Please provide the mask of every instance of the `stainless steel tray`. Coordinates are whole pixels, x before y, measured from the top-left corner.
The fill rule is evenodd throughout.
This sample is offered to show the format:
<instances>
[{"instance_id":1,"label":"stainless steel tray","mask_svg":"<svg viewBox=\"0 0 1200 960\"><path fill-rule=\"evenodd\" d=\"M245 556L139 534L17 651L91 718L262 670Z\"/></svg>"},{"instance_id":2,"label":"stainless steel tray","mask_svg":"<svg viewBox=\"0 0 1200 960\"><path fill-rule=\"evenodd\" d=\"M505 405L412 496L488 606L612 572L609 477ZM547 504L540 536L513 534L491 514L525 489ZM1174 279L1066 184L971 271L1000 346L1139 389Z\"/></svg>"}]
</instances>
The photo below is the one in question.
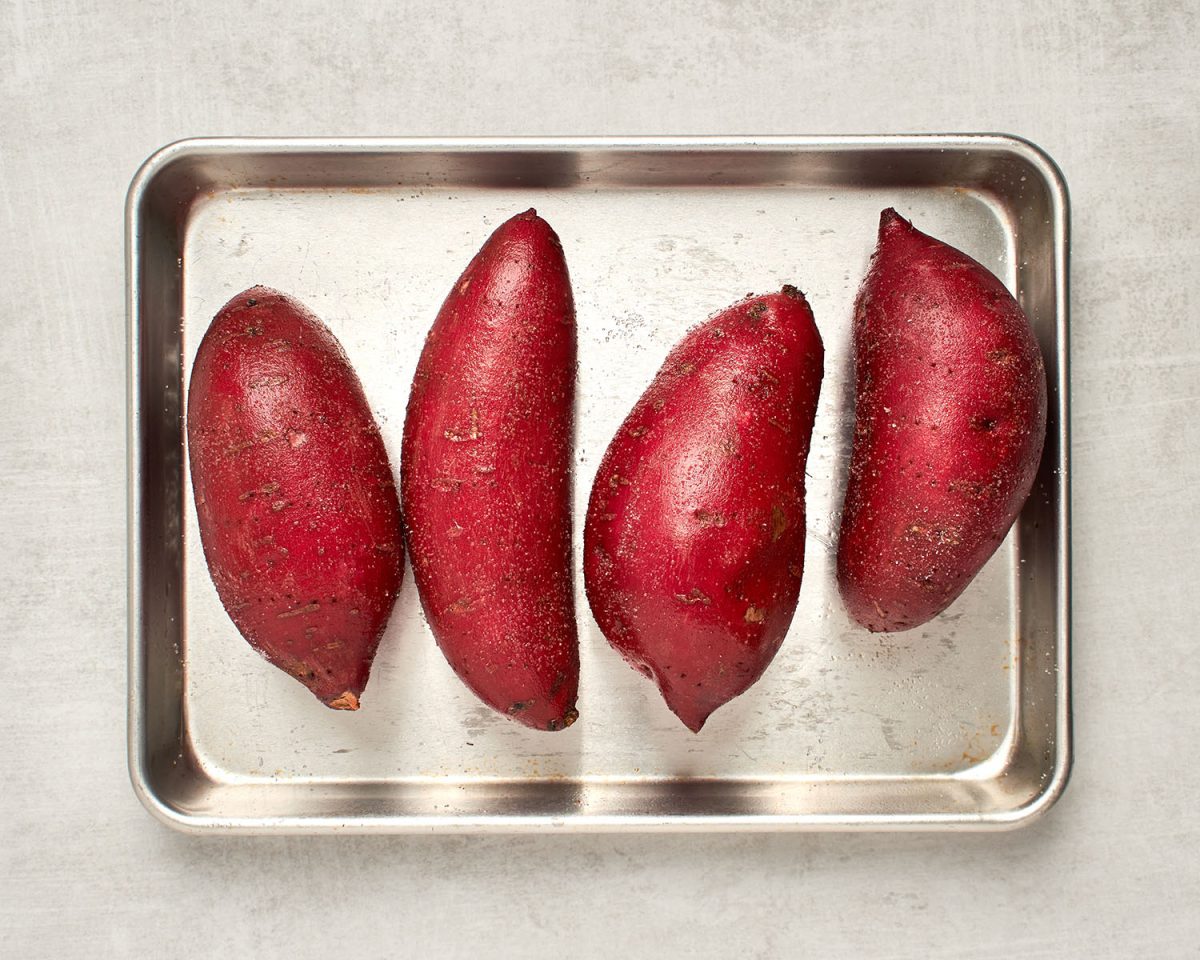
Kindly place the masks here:
<instances>
[{"instance_id":1,"label":"stainless steel tray","mask_svg":"<svg viewBox=\"0 0 1200 960\"><path fill-rule=\"evenodd\" d=\"M135 176L128 198L130 519L129 756L133 786L150 811L175 828L253 832L350 831L1001 827L1024 823L1053 804L1069 774L1066 190L1054 163L1030 143L1001 135L728 139L514 140L191 140L161 149ZM495 224L534 205L561 235L576 290L580 339L576 504L581 518L595 467L613 431L683 330L744 295L794 282L807 292L827 347L827 369L810 462L808 557L799 609L782 651L759 683L692 735L665 709L652 685L626 666L601 638L580 592L581 719L562 734L535 733L489 712L454 677L428 633L408 576L358 713L331 712L245 645L218 602L200 550L186 472L181 411L193 353L213 313L234 293L261 282L299 297L330 325L360 373L396 466L410 377L427 329L452 282ZM852 300L873 246L879 211L889 204L985 263L1019 295L1045 352L1051 395L1049 437L1035 491L1009 538L962 599L924 630L875 637L850 624L836 596L832 545L847 462L852 394L849 341Z\"/></svg>"}]
</instances>

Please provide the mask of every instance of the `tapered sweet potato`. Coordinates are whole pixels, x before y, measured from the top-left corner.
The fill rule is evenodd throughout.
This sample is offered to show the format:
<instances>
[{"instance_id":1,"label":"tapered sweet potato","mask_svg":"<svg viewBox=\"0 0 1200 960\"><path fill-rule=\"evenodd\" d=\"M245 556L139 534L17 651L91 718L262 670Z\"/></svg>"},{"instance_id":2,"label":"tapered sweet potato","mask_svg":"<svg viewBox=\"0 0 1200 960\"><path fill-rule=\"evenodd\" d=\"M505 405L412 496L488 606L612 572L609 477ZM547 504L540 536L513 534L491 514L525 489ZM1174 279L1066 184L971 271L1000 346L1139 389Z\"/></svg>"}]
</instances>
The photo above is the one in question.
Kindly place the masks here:
<instances>
[{"instance_id":1,"label":"tapered sweet potato","mask_svg":"<svg viewBox=\"0 0 1200 960\"><path fill-rule=\"evenodd\" d=\"M423 608L438 644L456 673L486 704L535 729L561 730L575 721L579 664L571 563L571 458L577 349L573 299L560 242L547 223L530 210L502 223L470 263L447 297L428 335L415 375L405 423L400 476L407 540Z\"/></svg>"},{"instance_id":2,"label":"tapered sweet potato","mask_svg":"<svg viewBox=\"0 0 1200 960\"><path fill-rule=\"evenodd\" d=\"M823 346L803 294L787 286L781 293L744 300L691 331L673 350L612 441L594 480L585 527L584 562L587 596L603 634L635 668L655 680L670 709L693 731L699 731L711 713L756 682L775 655L793 618L801 582L805 534L805 467L822 376Z\"/></svg>"},{"instance_id":3,"label":"tapered sweet potato","mask_svg":"<svg viewBox=\"0 0 1200 960\"><path fill-rule=\"evenodd\" d=\"M999 545L1026 500L1039 465L1046 429L1047 393L1043 359L1023 311L1001 282L967 254L922 233L889 208L882 213L877 248L856 302L854 324L856 413L853 449L838 546L838 585L853 618L872 631L900 631L923 624L947 608L964 590Z\"/></svg>"},{"instance_id":4,"label":"tapered sweet potato","mask_svg":"<svg viewBox=\"0 0 1200 960\"><path fill-rule=\"evenodd\" d=\"M200 345L189 384L187 427L192 480L203 550L220 599L244 638L265 658L300 681L329 707L356 710L379 642L402 579L403 551L398 501L386 451L356 375L333 335L302 304L260 285L234 297L215 317Z\"/></svg>"}]
</instances>

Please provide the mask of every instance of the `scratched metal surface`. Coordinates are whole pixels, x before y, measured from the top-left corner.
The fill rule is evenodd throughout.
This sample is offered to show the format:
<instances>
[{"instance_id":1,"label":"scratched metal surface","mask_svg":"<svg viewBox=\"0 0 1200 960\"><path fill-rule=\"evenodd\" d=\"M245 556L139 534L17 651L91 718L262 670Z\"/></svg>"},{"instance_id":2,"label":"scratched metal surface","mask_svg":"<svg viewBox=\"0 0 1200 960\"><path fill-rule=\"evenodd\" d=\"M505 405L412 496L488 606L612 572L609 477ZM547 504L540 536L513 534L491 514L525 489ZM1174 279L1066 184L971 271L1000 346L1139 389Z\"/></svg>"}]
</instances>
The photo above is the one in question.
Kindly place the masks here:
<instances>
[{"instance_id":1,"label":"scratched metal surface","mask_svg":"<svg viewBox=\"0 0 1200 960\"><path fill-rule=\"evenodd\" d=\"M943 142L905 174L892 169L922 138L886 138L873 142L771 144L770 164L748 149L658 150L648 142L615 153L574 143L497 161L474 143L413 160L376 144L367 158L346 147L281 144L264 154L248 143L195 146L158 164L134 190L135 208L178 199L174 228L131 238L147 264L156 256L172 279L135 269L133 296L144 375L136 411L143 427L140 483L168 492L160 513L181 522L135 557L135 706L131 736L135 777L149 806L174 825L252 830L582 827L586 828L976 825L1018 823L1053 799L1066 769L1064 595L1058 587L1066 544L1046 533L1062 520L1055 442L1018 536L1011 535L963 597L924 629L875 637L849 622L836 595L833 549L852 418L849 336L852 301L872 248L879 210L893 204L922 229L967 251L1024 296L1056 375L1061 317L1054 300L1057 212L1030 218L1038 166L1017 175L1007 166L1025 147L1003 141ZM653 686L623 663L596 629L577 577L582 668L579 723L557 735L532 732L487 710L454 676L434 644L409 578L391 619L358 714L329 711L250 650L224 613L205 568L184 470L176 405L200 338L217 309L237 292L259 282L285 291L311 306L345 346L379 420L395 468L410 380L428 325L455 277L498 222L534 205L562 237L576 295L580 343L575 515L582 518L592 477L612 433L684 330L742 296L794 283L807 293L827 347L826 371L809 464L807 555L800 604L782 651L757 685L714 715L700 735L692 735L666 710ZM179 603L177 621L154 613L159 578ZM154 340L151 327L180 322L180 336ZM153 525L156 511L135 498L135 520Z\"/></svg>"}]
</instances>

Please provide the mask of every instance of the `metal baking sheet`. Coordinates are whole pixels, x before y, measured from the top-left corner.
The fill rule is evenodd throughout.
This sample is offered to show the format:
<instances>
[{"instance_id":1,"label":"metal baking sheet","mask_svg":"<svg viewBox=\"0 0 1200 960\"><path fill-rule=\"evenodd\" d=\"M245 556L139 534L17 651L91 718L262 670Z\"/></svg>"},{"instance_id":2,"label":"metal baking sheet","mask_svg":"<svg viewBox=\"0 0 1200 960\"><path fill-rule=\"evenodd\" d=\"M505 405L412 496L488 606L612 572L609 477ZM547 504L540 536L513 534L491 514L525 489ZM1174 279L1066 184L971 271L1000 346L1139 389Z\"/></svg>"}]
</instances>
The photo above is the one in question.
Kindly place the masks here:
<instances>
[{"instance_id":1,"label":"metal baking sheet","mask_svg":"<svg viewBox=\"0 0 1200 960\"><path fill-rule=\"evenodd\" d=\"M552 140L191 140L168 146L148 160L131 185L127 210L130 383L129 760L135 790L152 813L178 829L257 832L1005 827L1027 822L1055 802L1069 773L1066 190L1054 163L1025 140L995 135L836 137L832 138ZM193 354L213 314L230 296L255 283L278 287L312 307L343 343L363 382L396 467L408 388L425 333L454 279L496 224L533 205L562 237L576 294L580 343L576 464L577 540L591 480L608 440L676 340L692 325L746 294L794 283L808 294L826 345L826 372L809 465L807 561L799 607L783 649L756 687L716 713L699 736L691 734L667 711L653 685L626 666L599 634L578 582L582 673L579 723L559 734L533 732L488 711L454 676L431 638L408 575L358 713L332 712L247 647L224 612L204 566L189 489L181 412ZM880 209L889 205L986 264L1021 298L1045 353L1052 401L1044 461L1030 501L1000 550L957 604L924 628L897 635L873 636L848 621L834 585L834 540L852 430L851 305L873 247Z\"/></svg>"}]
</instances>

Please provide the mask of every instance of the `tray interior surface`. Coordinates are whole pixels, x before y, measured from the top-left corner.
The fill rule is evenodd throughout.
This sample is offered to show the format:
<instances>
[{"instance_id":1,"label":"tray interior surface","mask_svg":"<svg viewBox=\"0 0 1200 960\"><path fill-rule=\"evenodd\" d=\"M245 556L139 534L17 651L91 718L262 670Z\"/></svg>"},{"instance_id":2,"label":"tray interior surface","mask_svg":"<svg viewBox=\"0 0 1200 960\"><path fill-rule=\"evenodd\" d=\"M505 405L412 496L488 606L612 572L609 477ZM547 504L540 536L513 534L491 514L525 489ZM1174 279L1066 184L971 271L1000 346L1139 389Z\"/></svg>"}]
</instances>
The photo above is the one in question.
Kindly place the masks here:
<instances>
[{"instance_id":1,"label":"tray interior surface","mask_svg":"<svg viewBox=\"0 0 1200 960\"><path fill-rule=\"evenodd\" d=\"M1044 181L1006 151L929 151L925 158L863 150L738 151L267 151L191 148L153 171L138 200L136 324L138 445L136 662L138 779L160 813L178 824L289 829L315 824L353 828L590 821L596 825L928 821L1012 820L1040 798L1060 767L1061 556L1055 410L1042 475L1018 525L961 600L928 626L895 636L873 636L848 621L834 585L834 546L852 426L850 327L853 299L872 249L880 210L893 205L924 230L970 253L1020 294L1046 351L1054 407L1058 344L1050 199ZM495 225L533 205L562 238L576 297L579 345L576 457L576 561L590 483L609 438L685 330L743 296L794 283L807 294L825 342L826 371L808 468L806 560L799 608L781 652L760 681L692 735L669 713L656 691L606 644L590 614L577 572L582 673L579 723L555 735L529 731L480 705L451 672L423 620L409 570L358 713L331 712L247 647L221 606L204 564L189 488L179 413L194 353L210 319L229 298L255 283L276 287L306 302L342 342L362 381L396 468L410 380L427 329L452 283Z\"/></svg>"}]
</instances>

